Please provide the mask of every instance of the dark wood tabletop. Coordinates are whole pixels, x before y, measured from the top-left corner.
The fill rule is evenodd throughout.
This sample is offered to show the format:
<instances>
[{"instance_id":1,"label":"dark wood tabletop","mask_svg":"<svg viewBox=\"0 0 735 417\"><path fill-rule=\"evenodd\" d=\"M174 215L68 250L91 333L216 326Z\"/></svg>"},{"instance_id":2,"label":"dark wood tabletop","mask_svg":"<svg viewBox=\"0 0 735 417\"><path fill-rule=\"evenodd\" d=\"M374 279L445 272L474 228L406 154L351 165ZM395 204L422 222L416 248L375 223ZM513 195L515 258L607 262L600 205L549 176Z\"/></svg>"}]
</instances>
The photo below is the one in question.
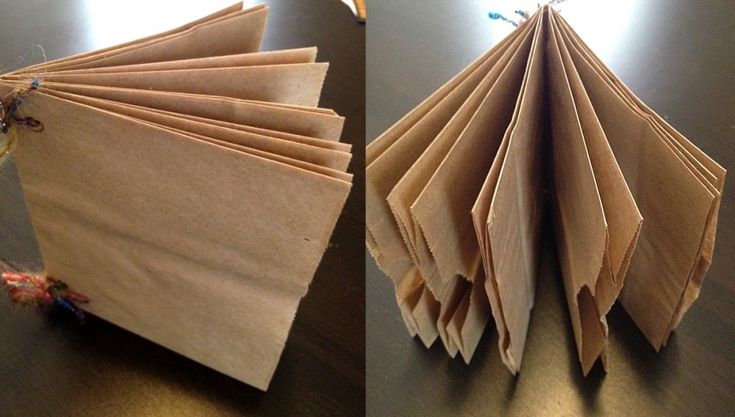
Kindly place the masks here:
<instances>
[{"instance_id":1,"label":"dark wood tabletop","mask_svg":"<svg viewBox=\"0 0 735 417\"><path fill-rule=\"evenodd\" d=\"M491 322L470 365L448 357L439 341L428 351L420 342L409 337L396 304L392 285L367 254L367 415L372 416L579 416L735 416L735 180L728 177L720 213L714 260L699 298L673 334L667 346L656 353L618 303L610 313L609 369L606 374L598 363L586 379L580 369L556 255L547 228L541 273L520 375L513 377L500 360L494 326ZM699 1L665 0L591 2L569 1L561 5L562 14L601 58L648 105L724 167L735 173L735 8L730 0ZM370 2L369 14L367 88L367 138L369 142L514 28L510 25L487 17L492 5L512 2L470 1L404 0Z\"/></svg>"},{"instance_id":2,"label":"dark wood tabletop","mask_svg":"<svg viewBox=\"0 0 735 417\"><path fill-rule=\"evenodd\" d=\"M348 8L335 0L265 1L271 8L263 50L318 46L318 60L331 62L320 104L347 118L342 141L352 143L354 155L349 171L356 174L353 189L308 293L301 303L282 358L267 394L214 371L93 316L83 325L49 318L33 310L12 304L6 297L0 297L0 416L229 416L252 415L291 416L351 416L364 414L365 346L363 249L364 235L364 178L365 84L365 26L355 22ZM35 0L22 2L1 0L0 39L0 67L9 70L43 61L40 44L49 60L118 43L170 29L234 3L230 0L201 2L159 1L108 2ZM41 264L12 163L0 167L0 258L31 266ZM260 2L246 1L246 7Z\"/></svg>"}]
</instances>

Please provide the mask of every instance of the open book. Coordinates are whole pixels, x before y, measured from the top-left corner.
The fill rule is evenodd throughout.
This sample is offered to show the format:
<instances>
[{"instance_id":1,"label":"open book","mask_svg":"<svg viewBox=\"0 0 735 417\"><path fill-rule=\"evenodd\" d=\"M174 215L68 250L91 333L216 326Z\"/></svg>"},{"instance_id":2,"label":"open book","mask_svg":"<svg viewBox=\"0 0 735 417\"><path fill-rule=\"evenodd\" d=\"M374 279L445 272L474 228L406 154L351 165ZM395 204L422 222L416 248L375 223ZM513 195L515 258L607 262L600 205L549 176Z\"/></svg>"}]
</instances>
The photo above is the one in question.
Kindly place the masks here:
<instances>
[{"instance_id":1,"label":"open book","mask_svg":"<svg viewBox=\"0 0 735 417\"><path fill-rule=\"evenodd\" d=\"M2 135L5 159L11 155L17 164L21 185L47 274L61 280L92 301L84 307L93 314L260 389L267 389L285 344L295 314L322 257L351 186L352 175L345 172L351 157L351 146L339 142L344 119L331 110L317 107L328 63L315 63L316 48L259 52L269 9L261 5L243 11L241 3L171 31L128 43L24 68L0 77L7 133Z\"/></svg>"},{"instance_id":2,"label":"open book","mask_svg":"<svg viewBox=\"0 0 735 417\"><path fill-rule=\"evenodd\" d=\"M501 358L513 374L520 370L536 285L542 222L552 222L577 351L584 375L600 357L605 365L608 329L605 317L617 298L655 349L660 349L698 295L705 274L711 262L725 170L643 104L611 73L554 10L545 5L500 43L463 70L369 145L367 149L367 244L381 269L393 280L399 307L411 335L418 335L428 347L439 337L451 357L459 353L469 363L491 314L497 327Z\"/></svg>"}]
</instances>

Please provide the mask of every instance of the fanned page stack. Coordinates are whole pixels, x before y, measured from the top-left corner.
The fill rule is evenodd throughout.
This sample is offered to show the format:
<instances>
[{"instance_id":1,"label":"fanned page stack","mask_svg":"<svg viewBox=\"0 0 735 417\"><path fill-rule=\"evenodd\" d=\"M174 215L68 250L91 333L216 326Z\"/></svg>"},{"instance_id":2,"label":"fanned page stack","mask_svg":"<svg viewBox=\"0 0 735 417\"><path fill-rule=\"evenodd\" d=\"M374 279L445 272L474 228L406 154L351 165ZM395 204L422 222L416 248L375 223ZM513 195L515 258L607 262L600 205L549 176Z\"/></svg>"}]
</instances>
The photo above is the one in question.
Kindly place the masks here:
<instances>
[{"instance_id":1,"label":"fanned page stack","mask_svg":"<svg viewBox=\"0 0 735 417\"><path fill-rule=\"evenodd\" d=\"M459 352L468 363L492 314L497 328L501 358L513 374L520 371L536 284L542 222L551 221L582 373L587 374L599 357L605 366L608 329L605 316L617 298L654 348L659 350L697 297L711 260L725 170L643 104L599 60L554 9L544 6L500 43L463 70L367 147L367 244L381 269L394 281L399 307L410 333L429 346L439 337L452 358Z\"/></svg>"},{"instance_id":2,"label":"fanned page stack","mask_svg":"<svg viewBox=\"0 0 735 417\"><path fill-rule=\"evenodd\" d=\"M339 141L344 119L333 111L317 107L328 63L315 63L316 48L259 52L269 10L263 5L244 10L241 3L174 30L129 43L29 67L1 76L0 85L5 102L16 97L6 141L12 141L22 188L47 273L92 300L85 310L215 369L263 390L267 389L283 349L300 300L305 295L351 187L352 176L346 172L352 147ZM23 125L27 117L39 121L43 126Z\"/></svg>"}]
</instances>

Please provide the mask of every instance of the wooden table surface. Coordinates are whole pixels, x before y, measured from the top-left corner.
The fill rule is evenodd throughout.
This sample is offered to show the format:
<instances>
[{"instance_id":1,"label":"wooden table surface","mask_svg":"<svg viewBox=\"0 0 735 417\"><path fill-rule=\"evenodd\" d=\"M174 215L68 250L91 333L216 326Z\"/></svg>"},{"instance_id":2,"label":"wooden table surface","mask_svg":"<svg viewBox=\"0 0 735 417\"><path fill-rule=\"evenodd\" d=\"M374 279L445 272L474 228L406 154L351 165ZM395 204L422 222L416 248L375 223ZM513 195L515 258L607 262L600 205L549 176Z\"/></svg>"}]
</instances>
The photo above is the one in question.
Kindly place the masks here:
<instances>
[{"instance_id":1,"label":"wooden table surface","mask_svg":"<svg viewBox=\"0 0 735 417\"><path fill-rule=\"evenodd\" d=\"M605 373L598 364L587 378L582 377L555 253L546 229L545 249L522 367L519 376L512 377L500 360L494 326L491 322L470 365L448 358L440 341L427 351L419 341L410 339L397 308L391 284L367 253L367 415L372 416L555 416L559 415L622 416L735 416L735 178L735 23L735 8L730 0L690 2L657 0L596 2L587 8L578 0L562 3L561 12L589 45L643 101L730 172L721 208L714 260L699 298L661 352L656 354L618 303L610 314L609 372ZM369 142L514 28L486 17L490 7L503 1L450 2L435 0L403 0L399 2L377 1L369 4L367 88L367 138Z\"/></svg>"},{"instance_id":2,"label":"wooden table surface","mask_svg":"<svg viewBox=\"0 0 735 417\"><path fill-rule=\"evenodd\" d=\"M268 393L264 393L209 369L93 316L85 325L54 321L30 309L15 306L5 297L0 297L0 416L228 416L251 415L295 416L348 416L364 414L364 269L362 261L364 205L364 110L365 26L356 23L348 8L336 0L282 1L265 1L271 8L263 49L269 50L317 45L319 60L331 62L320 105L333 109L347 118L342 140L353 144L354 155L349 171L356 174L353 190L307 296L303 299L284 352ZM63 2L34 0L22 2L0 1L2 16L0 27L0 68L13 69L42 61L41 44L49 60L141 37L174 27L227 6L236 0L221 0L204 2L156 1L96 2L77 0ZM38 266L40 262L17 182L15 166L6 163L0 170L0 258Z\"/></svg>"}]
</instances>

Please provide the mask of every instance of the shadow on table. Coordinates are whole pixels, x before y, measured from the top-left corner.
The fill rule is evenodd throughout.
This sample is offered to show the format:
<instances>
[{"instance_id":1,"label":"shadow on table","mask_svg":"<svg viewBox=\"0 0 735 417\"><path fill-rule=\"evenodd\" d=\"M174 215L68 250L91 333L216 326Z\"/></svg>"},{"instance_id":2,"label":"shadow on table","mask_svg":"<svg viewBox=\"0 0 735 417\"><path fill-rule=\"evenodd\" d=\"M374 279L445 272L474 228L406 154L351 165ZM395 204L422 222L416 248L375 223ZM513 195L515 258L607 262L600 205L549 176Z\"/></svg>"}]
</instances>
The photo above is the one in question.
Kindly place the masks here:
<instances>
[{"instance_id":1,"label":"shadow on table","mask_svg":"<svg viewBox=\"0 0 735 417\"><path fill-rule=\"evenodd\" d=\"M75 356L84 357L101 370L108 371L114 381L106 380L112 384L117 384L116 379L128 379L126 374L133 374L134 378L127 381L132 384L126 390L153 393L167 391L169 396L172 389L175 397L188 396L206 400L211 404L217 404L217 408L223 411L244 411L257 408L265 393L227 376L217 372L96 317L90 317L83 327L73 323L64 323L65 331L70 334L69 339ZM165 405L160 411L166 411Z\"/></svg>"}]
</instances>

